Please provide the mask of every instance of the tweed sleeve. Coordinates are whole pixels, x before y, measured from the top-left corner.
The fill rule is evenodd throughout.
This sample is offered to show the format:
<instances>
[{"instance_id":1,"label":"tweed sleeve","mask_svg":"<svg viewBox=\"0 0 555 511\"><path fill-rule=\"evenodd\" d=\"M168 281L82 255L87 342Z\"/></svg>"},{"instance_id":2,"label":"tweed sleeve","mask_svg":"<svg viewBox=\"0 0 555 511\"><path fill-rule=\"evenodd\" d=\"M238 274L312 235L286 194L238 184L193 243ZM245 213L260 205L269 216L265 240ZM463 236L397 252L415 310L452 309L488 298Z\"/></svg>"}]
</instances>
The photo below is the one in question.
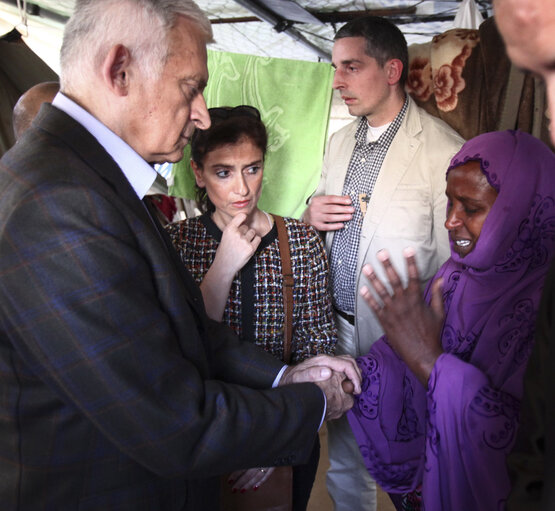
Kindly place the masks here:
<instances>
[{"instance_id":1,"label":"tweed sleeve","mask_svg":"<svg viewBox=\"0 0 555 511\"><path fill-rule=\"evenodd\" d=\"M214 260L219 243L214 238L209 235L198 216L175 223L169 224L165 227L175 248L184 264L199 286Z\"/></svg>"}]
</instances>

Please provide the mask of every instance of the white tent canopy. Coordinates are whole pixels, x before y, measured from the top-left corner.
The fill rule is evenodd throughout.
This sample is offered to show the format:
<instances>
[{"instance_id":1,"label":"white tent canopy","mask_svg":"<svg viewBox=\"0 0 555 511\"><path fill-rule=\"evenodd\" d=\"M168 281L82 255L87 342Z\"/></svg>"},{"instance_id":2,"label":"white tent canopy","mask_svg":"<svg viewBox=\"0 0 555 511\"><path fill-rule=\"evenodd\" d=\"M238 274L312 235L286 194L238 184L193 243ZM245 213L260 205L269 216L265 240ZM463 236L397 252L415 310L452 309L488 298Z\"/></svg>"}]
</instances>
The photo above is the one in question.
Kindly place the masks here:
<instances>
[{"instance_id":1,"label":"white tent canopy","mask_svg":"<svg viewBox=\"0 0 555 511\"><path fill-rule=\"evenodd\" d=\"M198 0L199 6L205 11L212 22L216 42L210 48L214 50L262 56L314 61L327 59L331 52L334 34L345 22L354 17L373 13L386 16L398 25L405 34L408 44L427 42L434 36L453 27L454 19L461 6L461 0L351 0L347 2L340 0L234 0ZM55 70L59 70L58 55L64 22L73 10L74 0L37 0L31 1L0 0L0 28L9 25L8 31L15 26L25 35L24 41ZM491 14L491 0L473 0L486 18ZM22 22L22 17L26 16L27 27Z\"/></svg>"}]
</instances>

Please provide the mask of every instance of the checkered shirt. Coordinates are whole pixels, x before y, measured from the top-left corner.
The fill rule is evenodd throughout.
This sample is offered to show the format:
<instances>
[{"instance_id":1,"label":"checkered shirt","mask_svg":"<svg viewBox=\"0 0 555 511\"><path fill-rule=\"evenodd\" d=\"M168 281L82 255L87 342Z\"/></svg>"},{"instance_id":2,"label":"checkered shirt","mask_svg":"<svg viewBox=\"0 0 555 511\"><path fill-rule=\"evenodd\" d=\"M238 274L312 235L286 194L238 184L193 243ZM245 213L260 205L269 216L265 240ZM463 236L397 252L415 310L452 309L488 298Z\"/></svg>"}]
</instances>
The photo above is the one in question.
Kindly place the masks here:
<instances>
[{"instance_id":1,"label":"checkered shirt","mask_svg":"<svg viewBox=\"0 0 555 511\"><path fill-rule=\"evenodd\" d=\"M349 195L355 211L351 220L345 223L345 227L335 232L330 254L331 282L335 307L347 313L354 314L356 282L356 271L360 236L364 215L361 210L359 196L365 194L370 198L384 159L406 113L408 102L406 98L402 109L388 128L375 142L368 143L367 138L368 124L365 117L361 118L355 135L356 141L347 172L343 188L343 195Z\"/></svg>"}]
</instances>

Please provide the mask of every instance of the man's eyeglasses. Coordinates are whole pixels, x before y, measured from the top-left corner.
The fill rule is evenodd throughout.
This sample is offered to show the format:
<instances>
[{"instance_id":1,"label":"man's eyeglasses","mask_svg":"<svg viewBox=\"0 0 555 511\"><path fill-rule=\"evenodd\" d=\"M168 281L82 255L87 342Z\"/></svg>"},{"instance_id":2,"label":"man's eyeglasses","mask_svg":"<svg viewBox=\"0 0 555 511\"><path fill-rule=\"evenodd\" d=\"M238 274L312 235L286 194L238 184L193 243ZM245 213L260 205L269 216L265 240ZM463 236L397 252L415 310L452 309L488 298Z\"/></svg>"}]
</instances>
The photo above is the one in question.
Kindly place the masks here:
<instances>
[{"instance_id":1,"label":"man's eyeglasses","mask_svg":"<svg viewBox=\"0 0 555 511\"><path fill-rule=\"evenodd\" d=\"M260 113L255 107L248 105L241 105L234 107L219 107L209 108L208 111L212 122L216 122L220 120L225 120L232 117L238 117L243 116L252 117L258 120L262 119L261 118Z\"/></svg>"}]
</instances>

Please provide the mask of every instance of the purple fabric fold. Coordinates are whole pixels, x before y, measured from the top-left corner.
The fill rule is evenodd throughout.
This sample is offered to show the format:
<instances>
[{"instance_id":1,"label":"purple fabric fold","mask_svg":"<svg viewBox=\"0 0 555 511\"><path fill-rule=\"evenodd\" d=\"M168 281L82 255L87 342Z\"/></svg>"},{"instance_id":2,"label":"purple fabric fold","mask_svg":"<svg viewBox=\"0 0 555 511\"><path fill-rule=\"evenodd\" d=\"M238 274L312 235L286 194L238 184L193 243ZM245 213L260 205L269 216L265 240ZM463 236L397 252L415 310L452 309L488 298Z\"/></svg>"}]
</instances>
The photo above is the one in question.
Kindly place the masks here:
<instances>
[{"instance_id":1,"label":"purple fabric fold","mask_svg":"<svg viewBox=\"0 0 555 511\"><path fill-rule=\"evenodd\" d=\"M532 136L521 132L506 131L483 134L467 142L453 158L449 170L470 160L478 160L491 185L498 190L498 196L484 224L474 250L463 259L452 250L450 258L432 279L444 278L443 297L446 315L441 337L444 353L437 359L426 390L383 338L375 343L368 354L357 360L364 374L363 389L348 417L368 469L377 482L390 493L404 493L422 486L422 498L426 511L502 510L510 487L504 460L513 444L517 428L524 370L532 347L535 321L544 279L555 252L555 156L548 147ZM424 298L429 302L429 285Z\"/></svg>"}]
</instances>

